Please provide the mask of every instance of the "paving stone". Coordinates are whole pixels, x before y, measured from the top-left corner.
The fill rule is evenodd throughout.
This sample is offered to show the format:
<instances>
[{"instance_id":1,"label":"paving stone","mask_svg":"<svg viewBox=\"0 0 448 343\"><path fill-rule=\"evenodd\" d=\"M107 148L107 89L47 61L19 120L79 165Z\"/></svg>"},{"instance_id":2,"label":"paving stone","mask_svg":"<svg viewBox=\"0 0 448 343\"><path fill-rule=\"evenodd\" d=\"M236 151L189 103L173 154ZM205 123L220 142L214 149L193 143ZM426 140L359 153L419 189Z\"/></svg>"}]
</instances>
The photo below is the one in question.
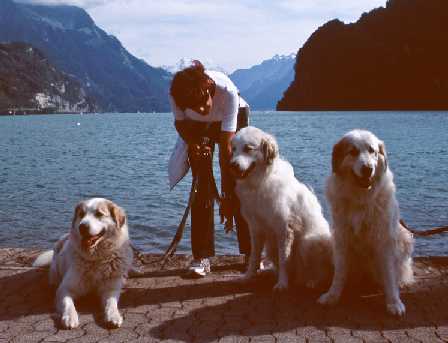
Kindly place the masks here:
<instances>
[{"instance_id":1,"label":"paving stone","mask_svg":"<svg viewBox=\"0 0 448 343\"><path fill-rule=\"evenodd\" d=\"M0 333L6 331L8 329L9 325L9 323L5 322L1 322L0 320Z\"/></svg>"},{"instance_id":2,"label":"paving stone","mask_svg":"<svg viewBox=\"0 0 448 343\"><path fill-rule=\"evenodd\" d=\"M243 336L227 336L219 339L219 343L245 343L249 342L249 337Z\"/></svg>"},{"instance_id":3,"label":"paving stone","mask_svg":"<svg viewBox=\"0 0 448 343\"><path fill-rule=\"evenodd\" d=\"M59 330L56 334L52 335L49 336L44 339L44 342L65 342L69 340L81 337L85 335L85 331L79 328L78 329L66 330Z\"/></svg>"},{"instance_id":4,"label":"paving stone","mask_svg":"<svg viewBox=\"0 0 448 343\"><path fill-rule=\"evenodd\" d=\"M48 336L48 333L44 332L31 332L33 333L28 333L18 336L11 340L11 343L29 343L40 342Z\"/></svg>"},{"instance_id":5,"label":"paving stone","mask_svg":"<svg viewBox=\"0 0 448 343\"><path fill-rule=\"evenodd\" d=\"M371 342L384 343L388 342L386 338L383 337L381 332L377 331L363 330L364 331L358 330L353 330L352 333L353 337L355 337L359 338L365 342Z\"/></svg>"},{"instance_id":6,"label":"paving stone","mask_svg":"<svg viewBox=\"0 0 448 343\"><path fill-rule=\"evenodd\" d=\"M2 294L0 301L0 342L163 342L197 342L201 343L222 342L357 342L448 342L448 263L448 257L417 258L415 263L416 283L402 290L401 297L407 308L406 314L402 319L387 315L384 304L384 296L380 290L356 296L350 295L334 307L326 308L316 305L318 293L305 290L293 290L280 294L272 293L273 277L260 278L250 285L238 285L233 280L239 272L236 268L241 261L241 256L222 256L212 259L216 270L206 278L195 280L183 278L183 270L191 257L177 255L170 261L167 270L161 271L157 262L160 256L146 255L143 268L146 276L128 280L127 285L123 290L119 305L124 321L121 328L111 330L104 327L99 303L89 299L81 300L76 305L80 315L80 328L72 330L59 330L54 319L54 292L48 288L46 272L26 269L20 270L0 269L0 287ZM0 249L0 265L25 266L39 251L23 249Z\"/></svg>"},{"instance_id":7,"label":"paving stone","mask_svg":"<svg viewBox=\"0 0 448 343\"><path fill-rule=\"evenodd\" d=\"M138 333L137 335L134 331L122 328L118 330L113 330L108 337L105 337L97 341L100 343L119 342L126 342L131 339L134 339L138 338Z\"/></svg>"},{"instance_id":8,"label":"paving stone","mask_svg":"<svg viewBox=\"0 0 448 343\"><path fill-rule=\"evenodd\" d=\"M305 343L307 338L298 336L297 335L296 329L284 332L274 332L273 335L276 339L277 342L291 343L295 342L300 343Z\"/></svg>"},{"instance_id":9,"label":"paving stone","mask_svg":"<svg viewBox=\"0 0 448 343\"><path fill-rule=\"evenodd\" d=\"M419 341L407 335L405 330L389 330L387 331L383 331L383 336L391 342L393 343L397 342L419 342Z\"/></svg>"},{"instance_id":10,"label":"paving stone","mask_svg":"<svg viewBox=\"0 0 448 343\"><path fill-rule=\"evenodd\" d=\"M352 335L351 330L347 328L335 327L328 327L326 330L326 334L333 342L338 343L361 343L364 341L360 338Z\"/></svg>"},{"instance_id":11,"label":"paving stone","mask_svg":"<svg viewBox=\"0 0 448 343\"><path fill-rule=\"evenodd\" d=\"M55 333L57 332L57 328L53 319L49 318L39 321L33 325L34 329L37 331L45 331L51 333Z\"/></svg>"},{"instance_id":12,"label":"paving stone","mask_svg":"<svg viewBox=\"0 0 448 343\"><path fill-rule=\"evenodd\" d=\"M436 330L436 334L438 338L446 342L448 342L448 324L444 325L446 326L439 326Z\"/></svg>"}]
</instances>

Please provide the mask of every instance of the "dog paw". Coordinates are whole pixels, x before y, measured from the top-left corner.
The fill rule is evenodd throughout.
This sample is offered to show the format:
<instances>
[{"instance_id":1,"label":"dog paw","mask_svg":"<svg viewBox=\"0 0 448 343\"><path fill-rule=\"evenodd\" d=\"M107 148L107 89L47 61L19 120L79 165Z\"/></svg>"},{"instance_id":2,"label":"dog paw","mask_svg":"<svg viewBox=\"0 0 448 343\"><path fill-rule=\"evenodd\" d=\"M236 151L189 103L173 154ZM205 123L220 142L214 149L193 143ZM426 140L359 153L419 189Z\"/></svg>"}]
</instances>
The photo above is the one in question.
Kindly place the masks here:
<instances>
[{"instance_id":1,"label":"dog paw","mask_svg":"<svg viewBox=\"0 0 448 343\"><path fill-rule=\"evenodd\" d=\"M64 329L73 329L78 327L79 325L79 320L77 312L74 309L73 311L69 311L65 313L61 316L61 324Z\"/></svg>"},{"instance_id":2,"label":"dog paw","mask_svg":"<svg viewBox=\"0 0 448 343\"><path fill-rule=\"evenodd\" d=\"M280 282L277 282L275 286L273 288L274 291L277 292L282 292L286 291L288 287L288 283L286 282L278 281Z\"/></svg>"},{"instance_id":3,"label":"dog paw","mask_svg":"<svg viewBox=\"0 0 448 343\"><path fill-rule=\"evenodd\" d=\"M123 319L119 311L117 310L108 310L110 311L106 311L105 318L106 325L111 328L117 328L121 326L123 322Z\"/></svg>"},{"instance_id":4,"label":"dog paw","mask_svg":"<svg viewBox=\"0 0 448 343\"><path fill-rule=\"evenodd\" d=\"M391 303L387 304L387 311L391 314L395 316L403 316L405 313L405 305L401 302L400 298L393 303Z\"/></svg>"},{"instance_id":5,"label":"dog paw","mask_svg":"<svg viewBox=\"0 0 448 343\"><path fill-rule=\"evenodd\" d=\"M336 295L329 292L327 292L320 296L318 300L318 303L322 305L332 305L336 304L339 300L339 296Z\"/></svg>"}]
</instances>

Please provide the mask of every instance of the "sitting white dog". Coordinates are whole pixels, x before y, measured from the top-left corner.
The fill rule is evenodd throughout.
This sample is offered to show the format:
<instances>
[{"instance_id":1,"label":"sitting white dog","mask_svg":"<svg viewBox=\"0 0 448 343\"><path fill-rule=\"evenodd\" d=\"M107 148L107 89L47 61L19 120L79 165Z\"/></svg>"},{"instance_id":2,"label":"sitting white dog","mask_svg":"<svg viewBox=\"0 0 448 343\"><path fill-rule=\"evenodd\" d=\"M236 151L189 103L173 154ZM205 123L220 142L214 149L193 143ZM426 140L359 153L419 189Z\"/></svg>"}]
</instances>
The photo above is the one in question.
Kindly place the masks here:
<instances>
[{"instance_id":1,"label":"sitting white dog","mask_svg":"<svg viewBox=\"0 0 448 343\"><path fill-rule=\"evenodd\" d=\"M132 265L133 253L128 236L127 218L124 210L111 201L101 198L93 198L79 203L76 207L70 233L62 237L55 245L54 249L41 254L34 262L34 266L43 266L51 264L49 276L50 284L57 287L56 298L56 308L61 317L62 327L69 329L78 327L79 319L74 303L74 299L91 292L97 293L101 298L104 307L105 323L112 327L120 327L123 320L118 308L118 302L123 284Z\"/></svg>"},{"instance_id":2,"label":"sitting white dog","mask_svg":"<svg viewBox=\"0 0 448 343\"><path fill-rule=\"evenodd\" d=\"M266 248L267 257L273 261L278 271L278 277L274 290L283 290L288 287L289 273L295 273L296 283L314 287L331 278L331 235L328 224L323 216L321 207L315 194L295 178L292 166L286 161L279 157L278 146L274 137L254 127L247 127L240 130L232 140L232 157L230 163L230 167L236 178L236 192L241 204L241 212L248 224L251 238L251 252L247 271L243 279L249 279L255 276L259 266L263 248Z\"/></svg>"},{"instance_id":3,"label":"sitting white dog","mask_svg":"<svg viewBox=\"0 0 448 343\"><path fill-rule=\"evenodd\" d=\"M370 132L363 130L353 130L346 134L333 148L332 161L332 175L328 178L326 194L332 208L333 224L333 234L335 239L334 258L335 269L333 281L329 291L321 296L319 300L320 304L334 304L339 300L348 275L361 270L367 271L374 281L383 287L388 311L395 315L404 315L405 307L399 296L399 286L413 281L412 261L413 239L411 234L399 224L400 214L395 194L395 186L393 180L393 175L388 166L386 150L383 142Z\"/></svg>"}]
</instances>

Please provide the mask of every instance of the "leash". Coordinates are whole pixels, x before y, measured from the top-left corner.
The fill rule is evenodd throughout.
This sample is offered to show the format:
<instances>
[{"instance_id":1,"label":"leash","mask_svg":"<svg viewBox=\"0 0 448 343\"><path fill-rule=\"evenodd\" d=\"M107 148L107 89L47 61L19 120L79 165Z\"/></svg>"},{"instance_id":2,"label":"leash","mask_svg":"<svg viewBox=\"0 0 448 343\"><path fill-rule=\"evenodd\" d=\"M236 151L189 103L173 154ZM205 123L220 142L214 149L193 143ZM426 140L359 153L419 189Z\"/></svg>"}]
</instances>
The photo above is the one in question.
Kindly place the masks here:
<instances>
[{"instance_id":1,"label":"leash","mask_svg":"<svg viewBox=\"0 0 448 343\"><path fill-rule=\"evenodd\" d=\"M181 239L185 228L187 218L194 200L197 193L198 175L195 175L193 178L188 202L183 215L180 223L170 245L165 252L161 260L161 269L163 269L166 263L174 254L177 248L177 246Z\"/></svg>"},{"instance_id":2,"label":"leash","mask_svg":"<svg viewBox=\"0 0 448 343\"><path fill-rule=\"evenodd\" d=\"M195 200L198 191L199 177L199 172L194 173L188 203L183 215L180 223L170 245L164 254L161 260L161 269L163 269L167 261L173 256L182 237L186 225L186 221L190 212L192 204ZM210 188L211 193L208 202L208 206L211 206L215 200L221 205L221 200L213 173L213 163L208 163L206 172L207 172L206 176L210 183ZM209 158L211 156L206 156Z\"/></svg>"},{"instance_id":3,"label":"leash","mask_svg":"<svg viewBox=\"0 0 448 343\"><path fill-rule=\"evenodd\" d=\"M436 234L440 234L446 232L448 232L448 226L436 227L431 229L425 230L416 230L411 228L405 223L403 219L400 219L400 223L403 227L416 236L423 237L430 236Z\"/></svg>"},{"instance_id":4,"label":"leash","mask_svg":"<svg viewBox=\"0 0 448 343\"><path fill-rule=\"evenodd\" d=\"M145 258L143 253L138 249L137 249L133 243L130 243L130 246L133 251L134 255L139 261L143 266L145 263Z\"/></svg>"}]
</instances>

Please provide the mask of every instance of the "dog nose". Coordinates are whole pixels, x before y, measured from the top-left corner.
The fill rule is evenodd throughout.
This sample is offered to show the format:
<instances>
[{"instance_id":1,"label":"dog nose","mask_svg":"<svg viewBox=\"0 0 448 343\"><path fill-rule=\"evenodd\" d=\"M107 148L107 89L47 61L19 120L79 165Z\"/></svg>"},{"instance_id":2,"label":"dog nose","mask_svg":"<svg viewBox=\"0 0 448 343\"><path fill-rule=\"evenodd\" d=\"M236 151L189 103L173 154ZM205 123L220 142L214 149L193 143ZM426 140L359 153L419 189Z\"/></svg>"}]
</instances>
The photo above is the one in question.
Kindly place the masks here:
<instances>
[{"instance_id":1,"label":"dog nose","mask_svg":"<svg viewBox=\"0 0 448 343\"><path fill-rule=\"evenodd\" d=\"M239 166L238 163L234 162L232 162L231 161L230 166L231 171L238 172L240 172L241 171Z\"/></svg>"},{"instance_id":2,"label":"dog nose","mask_svg":"<svg viewBox=\"0 0 448 343\"><path fill-rule=\"evenodd\" d=\"M79 225L79 230L80 234L82 237L86 237L90 236L89 229L90 231L90 229L89 225L88 225L84 223Z\"/></svg>"},{"instance_id":3,"label":"dog nose","mask_svg":"<svg viewBox=\"0 0 448 343\"><path fill-rule=\"evenodd\" d=\"M363 166L361 169L361 171L362 177L366 177L364 178L370 177L372 176L373 168L369 166Z\"/></svg>"}]
</instances>

